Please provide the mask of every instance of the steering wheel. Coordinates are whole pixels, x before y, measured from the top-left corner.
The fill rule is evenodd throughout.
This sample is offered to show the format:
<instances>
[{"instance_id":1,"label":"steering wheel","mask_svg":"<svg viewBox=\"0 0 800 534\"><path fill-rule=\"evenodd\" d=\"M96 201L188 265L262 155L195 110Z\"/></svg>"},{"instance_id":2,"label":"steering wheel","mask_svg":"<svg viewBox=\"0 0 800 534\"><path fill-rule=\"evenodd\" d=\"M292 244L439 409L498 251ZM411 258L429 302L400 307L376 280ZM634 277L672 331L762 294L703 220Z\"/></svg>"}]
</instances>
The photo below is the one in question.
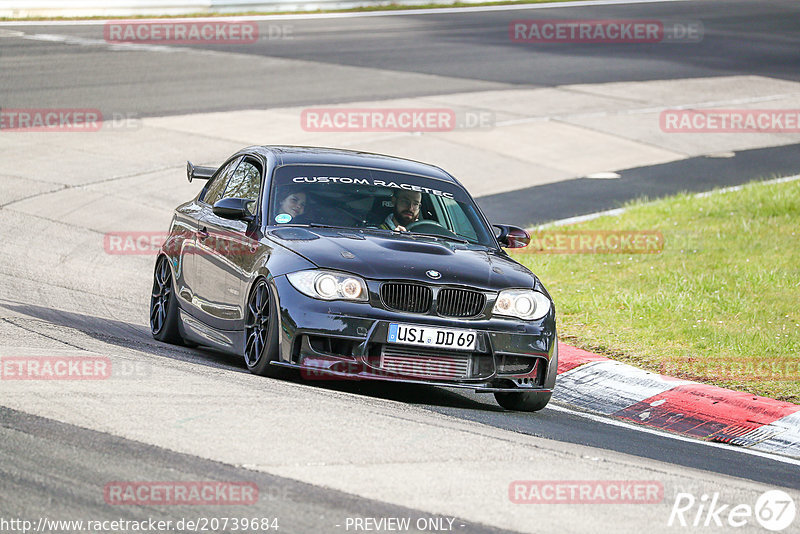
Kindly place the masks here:
<instances>
[{"instance_id":1,"label":"steering wheel","mask_svg":"<svg viewBox=\"0 0 800 534\"><path fill-rule=\"evenodd\" d=\"M410 224L405 228L409 231L414 231L422 233L427 233L436 235L440 235L452 237L456 237L456 234L435 221L431 220L420 220Z\"/></svg>"}]
</instances>

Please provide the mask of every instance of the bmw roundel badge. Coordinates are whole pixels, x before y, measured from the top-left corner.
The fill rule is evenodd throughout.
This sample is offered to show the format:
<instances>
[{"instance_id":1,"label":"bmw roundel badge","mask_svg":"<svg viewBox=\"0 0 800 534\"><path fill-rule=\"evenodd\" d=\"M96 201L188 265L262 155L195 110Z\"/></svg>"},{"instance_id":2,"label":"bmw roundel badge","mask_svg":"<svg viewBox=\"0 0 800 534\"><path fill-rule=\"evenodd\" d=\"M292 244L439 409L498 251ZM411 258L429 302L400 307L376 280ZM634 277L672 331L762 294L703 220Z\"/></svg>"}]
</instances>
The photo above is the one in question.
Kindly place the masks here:
<instances>
[{"instance_id":1,"label":"bmw roundel badge","mask_svg":"<svg viewBox=\"0 0 800 534\"><path fill-rule=\"evenodd\" d=\"M441 277L441 273L435 270L428 270L426 273L427 276L432 279L438 279Z\"/></svg>"}]
</instances>

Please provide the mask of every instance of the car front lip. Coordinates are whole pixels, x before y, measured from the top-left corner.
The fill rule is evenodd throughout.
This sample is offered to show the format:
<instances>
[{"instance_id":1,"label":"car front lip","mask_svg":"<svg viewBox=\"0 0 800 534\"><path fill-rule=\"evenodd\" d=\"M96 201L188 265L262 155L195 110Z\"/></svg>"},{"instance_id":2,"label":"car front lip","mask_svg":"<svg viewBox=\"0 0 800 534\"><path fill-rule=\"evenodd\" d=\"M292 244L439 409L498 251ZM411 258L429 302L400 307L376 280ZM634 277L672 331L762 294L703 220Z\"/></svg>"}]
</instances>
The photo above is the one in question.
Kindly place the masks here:
<instances>
[{"instance_id":1,"label":"car front lip","mask_svg":"<svg viewBox=\"0 0 800 534\"><path fill-rule=\"evenodd\" d=\"M344 373L323 369L318 367L281 362L272 362L273 365L294 369L304 372L314 372L317 380L369 380L387 382L433 386L464 389L468 389L478 392L492 393L499 392L523 392L527 391L539 393L553 393L553 388L522 388L518 387L508 388L490 386L488 381L483 380L479 383L451 382L443 382L431 380L414 379L400 376L378 375L367 372L351 373Z\"/></svg>"},{"instance_id":2,"label":"car front lip","mask_svg":"<svg viewBox=\"0 0 800 534\"><path fill-rule=\"evenodd\" d=\"M549 316L542 321L533 323L499 318L468 320L457 320L434 316L397 313L364 302L324 301L310 298L296 290L283 275L272 279L280 296L280 329L282 353L280 360L272 364L300 370L304 377L322 380L374 380L470 389L487 392L514 392L527 391L547 393L553 388L544 387L544 383L505 387L513 379L532 378L536 371L523 375L497 374L498 357L502 354L526 356L540 359L540 365L550 363L555 336L554 317ZM368 347L386 342L385 333L386 325L392 322L408 323L432 327L472 329L483 335L486 354L492 358L492 370L490 374L471 378L420 377L416 375L401 374L377 367L370 360L377 355L368 353ZM306 335L337 338L351 341L357 349L352 355L321 353L311 350L302 337Z\"/></svg>"}]
</instances>

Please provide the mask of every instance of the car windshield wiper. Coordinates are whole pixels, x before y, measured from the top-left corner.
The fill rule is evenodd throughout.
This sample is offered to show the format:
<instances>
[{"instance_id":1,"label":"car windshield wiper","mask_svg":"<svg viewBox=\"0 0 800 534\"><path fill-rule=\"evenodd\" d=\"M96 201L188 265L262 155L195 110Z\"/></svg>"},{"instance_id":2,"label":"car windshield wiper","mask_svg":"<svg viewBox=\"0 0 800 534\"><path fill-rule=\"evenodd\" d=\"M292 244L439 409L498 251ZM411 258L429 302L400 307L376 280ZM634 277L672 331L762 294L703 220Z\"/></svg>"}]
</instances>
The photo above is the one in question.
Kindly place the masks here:
<instances>
[{"instance_id":1,"label":"car windshield wiper","mask_svg":"<svg viewBox=\"0 0 800 534\"><path fill-rule=\"evenodd\" d=\"M284 224L281 224L281 227L300 227L323 228L336 229L351 230L356 231L361 230L361 228L348 226L343 226L331 225L316 223L288 223Z\"/></svg>"},{"instance_id":2,"label":"car windshield wiper","mask_svg":"<svg viewBox=\"0 0 800 534\"><path fill-rule=\"evenodd\" d=\"M409 232L401 232L402 235L419 236L438 238L444 239L464 244L470 244L470 242L466 239L454 236L436 234L424 233L419 233L411 231Z\"/></svg>"},{"instance_id":3,"label":"car windshield wiper","mask_svg":"<svg viewBox=\"0 0 800 534\"><path fill-rule=\"evenodd\" d=\"M350 226L329 225L318 223L309 223L308 226L315 228L321 228L340 229L357 231L361 228Z\"/></svg>"}]
</instances>

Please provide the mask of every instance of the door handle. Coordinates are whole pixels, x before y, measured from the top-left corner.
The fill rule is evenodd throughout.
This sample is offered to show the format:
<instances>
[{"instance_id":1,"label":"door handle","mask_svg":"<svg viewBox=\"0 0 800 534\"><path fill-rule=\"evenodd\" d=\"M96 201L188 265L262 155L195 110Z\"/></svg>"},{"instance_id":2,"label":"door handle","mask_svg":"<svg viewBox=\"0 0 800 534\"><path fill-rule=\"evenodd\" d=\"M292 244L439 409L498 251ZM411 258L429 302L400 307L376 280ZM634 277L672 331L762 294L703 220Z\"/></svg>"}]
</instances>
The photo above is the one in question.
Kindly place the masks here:
<instances>
[{"instance_id":1,"label":"door handle","mask_svg":"<svg viewBox=\"0 0 800 534\"><path fill-rule=\"evenodd\" d=\"M200 240L204 240L209 237L209 234L206 227L203 227L197 231L197 235Z\"/></svg>"}]
</instances>

